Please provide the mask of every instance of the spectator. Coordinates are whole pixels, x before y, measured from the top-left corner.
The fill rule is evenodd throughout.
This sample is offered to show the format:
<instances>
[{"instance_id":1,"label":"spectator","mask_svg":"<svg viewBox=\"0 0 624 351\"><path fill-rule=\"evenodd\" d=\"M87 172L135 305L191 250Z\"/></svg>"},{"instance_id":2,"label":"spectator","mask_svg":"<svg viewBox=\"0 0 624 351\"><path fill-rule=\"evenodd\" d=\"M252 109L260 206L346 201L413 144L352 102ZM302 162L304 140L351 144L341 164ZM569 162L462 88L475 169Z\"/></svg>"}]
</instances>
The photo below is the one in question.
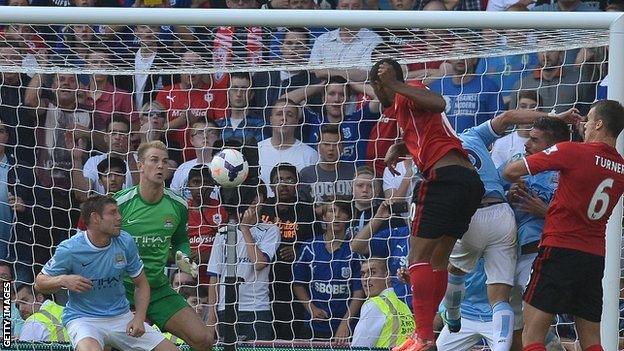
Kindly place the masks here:
<instances>
[{"instance_id":1,"label":"spectator","mask_svg":"<svg viewBox=\"0 0 624 351\"><path fill-rule=\"evenodd\" d=\"M331 206L327 206L322 219L326 224L325 232L316 236L312 241L306 244L298 255L294 268L294 291L297 298L306 308L306 315L310 328L311 335L307 337L315 340L333 338L344 342L351 334L351 327L362 306L364 294L360 279L360 263L354 256L347 241L346 230L351 219L351 207L348 198L337 197Z\"/></svg>"},{"instance_id":2,"label":"spectator","mask_svg":"<svg viewBox=\"0 0 624 351\"><path fill-rule=\"evenodd\" d=\"M228 222L228 215L218 199L211 197L214 191L215 183L211 176L210 169L204 164L198 164L191 169L188 176L188 189L190 193L190 198L188 202L189 214L187 231L189 238L191 249L191 258L199 264L199 280L200 284L209 284L209 279L206 270L214 239L220 226Z\"/></svg>"},{"instance_id":3,"label":"spectator","mask_svg":"<svg viewBox=\"0 0 624 351\"><path fill-rule=\"evenodd\" d=\"M10 317L11 325L11 334L13 338L19 339L20 334L23 327L24 320L22 319L15 301L15 288L13 282L15 281L13 273L13 267L8 263L6 261L0 260L0 282L11 282L11 288L10 292L11 304L10 311L11 319Z\"/></svg>"},{"instance_id":4,"label":"spectator","mask_svg":"<svg viewBox=\"0 0 624 351\"><path fill-rule=\"evenodd\" d=\"M274 260L279 240L279 229L275 225L260 222L260 209L266 198L265 186L261 183L258 187L258 193L254 200L241 216L237 237L236 254L238 258L237 276L243 280L238 289L238 313L236 317L236 332L238 336L250 341L272 339L272 324L273 320L269 300L269 281L270 263ZM222 321L225 315L225 257L224 253L225 241L224 236L216 236L208 265L208 272L210 276L209 295L209 305L213 306L210 311L208 325L215 325L217 320ZM219 322L218 327L222 336L224 324Z\"/></svg>"},{"instance_id":5,"label":"spectator","mask_svg":"<svg viewBox=\"0 0 624 351\"><path fill-rule=\"evenodd\" d=\"M492 160L497 168L511 161L515 161L525 154L525 144L529 138L529 132L532 126L530 125L518 125L513 132L495 141L492 147L491 154ZM518 93L518 100L517 109L537 109L541 100L541 98L535 90L523 90Z\"/></svg>"},{"instance_id":6,"label":"spectator","mask_svg":"<svg viewBox=\"0 0 624 351\"><path fill-rule=\"evenodd\" d=\"M397 175L393 174L388 167L385 168L383 174L383 188L385 199L401 202L406 202L411 203L415 188L418 182L422 180L420 176L417 168L412 159L409 158L400 162L395 166L395 170L400 174Z\"/></svg>"},{"instance_id":7,"label":"spectator","mask_svg":"<svg viewBox=\"0 0 624 351\"><path fill-rule=\"evenodd\" d=\"M25 244L32 246L26 254L34 254L33 272L37 274L41 268L51 257L50 247L54 247L69 236L69 232L77 222L79 214L71 187L72 152L71 148L77 145L84 149L89 149L88 142L91 138L91 115L83 109L76 99L78 84L76 74L54 74L49 89L43 88L41 76L35 74L26 91L25 104L33 108L40 121L36 128L37 142L35 174L37 185L34 190L35 205L33 209L33 218L37 219L33 226L31 237Z\"/></svg>"},{"instance_id":8,"label":"spectator","mask_svg":"<svg viewBox=\"0 0 624 351\"><path fill-rule=\"evenodd\" d=\"M515 84L524 77L530 74L533 69L537 68L539 64L538 56L535 52L522 54L488 57L480 59L475 70L478 75L484 74L495 83L502 97L505 104L509 104L510 100L510 95ZM497 41L496 50L503 52L509 51L510 48L508 44L509 38L516 42L521 41L522 36L518 39L518 32L514 30L502 31L502 33ZM512 6L505 11L528 11L526 7ZM529 34L524 37L526 45L534 39ZM517 45L516 43L511 45Z\"/></svg>"},{"instance_id":9,"label":"spectator","mask_svg":"<svg viewBox=\"0 0 624 351\"><path fill-rule=\"evenodd\" d=\"M343 137L342 131L336 125L330 124L323 124L320 129L320 141L318 145L318 149L320 160L318 164L308 166L301 170L299 177L301 182L302 194L302 198L313 203L320 203L323 197L338 195L352 196L352 184L355 173L355 164L350 162L339 161L340 157L344 148L342 143Z\"/></svg>"},{"instance_id":10,"label":"spectator","mask_svg":"<svg viewBox=\"0 0 624 351\"><path fill-rule=\"evenodd\" d=\"M559 113L574 107L578 108L582 114L587 112L590 104L594 101L595 93L595 87L593 83L586 80L580 73L577 67L563 65L564 57L564 51L547 51L538 53L539 64L539 68L533 71L532 74L526 76L515 84L513 90L517 92L533 88L542 99L539 103L543 110L549 110L553 109ZM518 93L512 93L509 108L517 108L518 97ZM538 46L545 45L544 43L538 42Z\"/></svg>"},{"instance_id":11,"label":"spectator","mask_svg":"<svg viewBox=\"0 0 624 351\"><path fill-rule=\"evenodd\" d=\"M259 72L254 75L253 86L263 89L255 92L255 106L263 107L268 106L273 106L279 97L295 89L311 86L320 82L318 78L309 70L298 70L291 69L278 71ZM284 28L282 32L272 33L276 38L272 43L272 52L274 64L294 65L292 64L302 65L306 64L309 58L310 50L314 37L308 28ZM314 106L321 106L321 101L319 96L315 96L308 99L307 103ZM314 3L314 0L305 0L304 2Z\"/></svg>"},{"instance_id":12,"label":"spectator","mask_svg":"<svg viewBox=\"0 0 624 351\"><path fill-rule=\"evenodd\" d=\"M273 107L271 117L271 124L272 136L258 143L258 149L260 173L260 178L267 183L270 183L270 172L278 163L289 163L295 166L299 172L304 167L318 163L318 154L314 149L309 146L304 144L295 137L295 132L301 122L301 110L295 102L285 99L279 99ZM274 195L269 191L271 197Z\"/></svg>"},{"instance_id":13,"label":"spectator","mask_svg":"<svg viewBox=\"0 0 624 351\"><path fill-rule=\"evenodd\" d=\"M374 215L382 201L383 197L381 193L382 187L378 178L375 177L374 173L370 168L364 167L358 167L356 171L353 183L353 198L352 207L353 219L350 225L351 229L357 233L363 228Z\"/></svg>"},{"instance_id":14,"label":"spectator","mask_svg":"<svg viewBox=\"0 0 624 351\"><path fill-rule=\"evenodd\" d=\"M0 76L0 114L0 118L3 122L9 134L7 153L12 154L18 163L24 165L31 166L35 164L35 128L37 121L29 115L29 111L26 111L24 97L26 88L30 81L29 75L24 74L8 72L3 72ZM11 47L6 43L0 41L0 65L5 66L19 66L21 58L17 50Z\"/></svg>"},{"instance_id":15,"label":"spectator","mask_svg":"<svg viewBox=\"0 0 624 351\"><path fill-rule=\"evenodd\" d=\"M174 290L179 291L183 287L197 287L197 280L193 276L188 273L178 270L177 269L173 275L172 274L171 281L171 285Z\"/></svg>"},{"instance_id":16,"label":"spectator","mask_svg":"<svg viewBox=\"0 0 624 351\"><path fill-rule=\"evenodd\" d=\"M74 164L72 171L72 177L74 190L78 190L76 196L79 201L85 201L88 192L92 190L98 194L107 194L104 184L100 180L101 173L98 172L99 165L103 160L113 158L119 158L124 164L124 174L123 189L130 187L138 182L138 171L137 158L135 153L129 153L128 146L129 148L130 125L127 119L122 115L116 114L108 123L106 127L105 149L107 153L90 157L83 165L83 159L85 151L77 147L73 148L72 153Z\"/></svg>"},{"instance_id":17,"label":"spectator","mask_svg":"<svg viewBox=\"0 0 624 351\"><path fill-rule=\"evenodd\" d=\"M95 28L89 25L68 25L57 30L58 36L58 41L54 50L54 55L51 59L52 62L59 64L76 67L85 67L89 61L88 56L91 51L91 47L99 43L95 35ZM81 75L80 80L81 84L85 85L89 84L89 75Z\"/></svg>"},{"instance_id":18,"label":"spectator","mask_svg":"<svg viewBox=\"0 0 624 351\"><path fill-rule=\"evenodd\" d=\"M112 195L121 190L125 187L127 168L126 163L120 158L112 156L101 160L97 166L98 182L96 183L104 189L102 193L97 192L90 181L88 181L89 185L80 182L85 182L85 178L80 174L81 170L72 170L72 180L74 183L74 193L76 198L79 202L83 202L89 197L95 194ZM81 216L76 227L81 230L86 230L86 224Z\"/></svg>"},{"instance_id":19,"label":"spectator","mask_svg":"<svg viewBox=\"0 0 624 351\"><path fill-rule=\"evenodd\" d=\"M502 98L499 93L499 89L492 80L482 75L474 74L479 58L471 58L469 59L449 60L452 66L452 76L437 80L430 84L430 89L443 95L446 102L446 114L451 125L457 132L461 132L469 128L480 124L494 117L496 112L504 109ZM454 44L454 51L463 52L470 50L472 45L463 42Z\"/></svg>"},{"instance_id":20,"label":"spectator","mask_svg":"<svg viewBox=\"0 0 624 351\"><path fill-rule=\"evenodd\" d=\"M131 144L134 150L141 143L158 140L163 142L167 146L168 150L170 168L175 169L178 165L182 163L182 149L175 141L168 138L166 133L168 129L167 113L163 106L159 103L155 101L154 102L145 104L139 112L141 127L138 132L131 136Z\"/></svg>"},{"instance_id":21,"label":"spectator","mask_svg":"<svg viewBox=\"0 0 624 351\"><path fill-rule=\"evenodd\" d=\"M362 307L360 317L353 334L352 347L381 348L391 348L400 344L414 332L415 324L411 309L399 299L394 291L390 286L390 279L388 266L386 258L373 257L362 263L361 274L365 294L367 298Z\"/></svg>"},{"instance_id":22,"label":"spectator","mask_svg":"<svg viewBox=\"0 0 624 351\"><path fill-rule=\"evenodd\" d=\"M196 122L202 122L222 118L228 105L226 98L226 86L219 86L214 84L211 75L193 74L180 74L180 82L166 87L157 94L156 99L168 112L168 138L184 149L184 160L187 161L196 158L195 150L192 146L191 136L188 129ZM203 60L197 52L187 50L182 55L182 64L185 69L195 68L201 65Z\"/></svg>"},{"instance_id":23,"label":"spectator","mask_svg":"<svg viewBox=\"0 0 624 351\"><path fill-rule=\"evenodd\" d=\"M200 286L196 288L190 287L184 287L180 289L179 293L185 298L188 305L195 310L198 315L205 321L207 320L208 308L207 309L208 299L208 291L205 286Z\"/></svg>"},{"instance_id":24,"label":"spectator","mask_svg":"<svg viewBox=\"0 0 624 351\"><path fill-rule=\"evenodd\" d=\"M265 34L261 27L241 27L223 26L217 28L214 36L215 38L212 46L213 62L216 68L222 68L232 64L241 63L245 63L251 66L255 66L261 62L263 57L263 37ZM260 5L258 0L225 0L226 6L231 9L258 9ZM217 72L214 77L219 84L223 84L227 87L229 76L222 72Z\"/></svg>"},{"instance_id":25,"label":"spectator","mask_svg":"<svg viewBox=\"0 0 624 351\"><path fill-rule=\"evenodd\" d=\"M252 81L250 73L246 72L242 73L234 73L230 74L230 84L227 95L228 97L228 110L226 118L216 121L221 131L220 139L225 140L236 138L244 144L248 141L253 144L263 140L262 134L264 125L264 120L249 115L250 109L250 104L254 96L254 91L251 89Z\"/></svg>"},{"instance_id":26,"label":"spectator","mask_svg":"<svg viewBox=\"0 0 624 351\"><path fill-rule=\"evenodd\" d=\"M324 124L334 124L343 131L343 151L341 155L341 161L356 161L359 165L365 161L367 143L370 131L379 117L379 105L377 101L364 103L362 108L350 114L347 113L347 100L351 95L352 89L345 79L339 76L330 77L326 85L319 85L298 89L287 94L290 99L298 103L304 102L308 96L323 92L321 113L319 114L308 108L304 108L304 120L307 126L304 130L303 141L310 144L317 144L320 140L320 127Z\"/></svg>"},{"instance_id":27,"label":"spectator","mask_svg":"<svg viewBox=\"0 0 624 351\"><path fill-rule=\"evenodd\" d=\"M531 9L532 11L541 12L557 12L561 11L578 12L586 12L599 11L599 8L590 4L582 2L581 0L559 0L553 3L544 3L536 6Z\"/></svg>"},{"instance_id":28,"label":"spectator","mask_svg":"<svg viewBox=\"0 0 624 351\"><path fill-rule=\"evenodd\" d=\"M479 0L455 0L453 1L443 1L446 10L465 11L482 11L482 2ZM416 0L416 4L414 8L417 10L423 10L428 3L426 0Z\"/></svg>"},{"instance_id":29,"label":"spectator","mask_svg":"<svg viewBox=\"0 0 624 351\"><path fill-rule=\"evenodd\" d=\"M191 143L195 150L196 158L185 162L180 165L175 172L171 184L171 189L177 192L184 198L188 200L191 195L187 186L189 171L197 165L207 165L211 162L213 155L215 143L217 141L219 131L216 122L211 120L198 121L193 124L190 131L191 139Z\"/></svg>"},{"instance_id":30,"label":"spectator","mask_svg":"<svg viewBox=\"0 0 624 351\"><path fill-rule=\"evenodd\" d=\"M309 62L312 65L335 66L346 65L363 69L367 69L371 64L371 54L375 46L382 41L381 37L374 32L366 28L362 28L357 31L347 28L339 28L321 35L317 38L311 50ZM363 0L338 0L337 10L361 10L363 7Z\"/></svg>"},{"instance_id":31,"label":"spectator","mask_svg":"<svg viewBox=\"0 0 624 351\"><path fill-rule=\"evenodd\" d=\"M21 66L25 68L36 69L46 64L48 52L48 46L40 35L36 32L35 27L27 24L12 24L6 26L3 33L0 32L0 38L18 51L20 55L21 62ZM31 78L34 73L28 73Z\"/></svg>"},{"instance_id":32,"label":"spectator","mask_svg":"<svg viewBox=\"0 0 624 351\"><path fill-rule=\"evenodd\" d=\"M138 25L134 32L138 40L140 45L135 55L134 68L136 72L145 72L154 67L170 66L176 64L175 56L162 47L162 41L158 39L159 28L154 26ZM136 109L141 109L144 105L152 102L163 87L172 85L173 83L171 75L161 74L153 74L135 73L133 81L133 85L134 101Z\"/></svg>"},{"instance_id":33,"label":"spectator","mask_svg":"<svg viewBox=\"0 0 624 351\"><path fill-rule=\"evenodd\" d=\"M63 306L56 304L53 300L34 290L32 286L27 284L23 284L17 289L16 300L21 316L25 321L19 339L21 341L66 343L70 341L67 331L62 323Z\"/></svg>"},{"instance_id":34,"label":"spectator","mask_svg":"<svg viewBox=\"0 0 624 351\"><path fill-rule=\"evenodd\" d=\"M314 212L312 206L301 201L297 188L298 180L296 167L287 163L281 163L272 168L270 186L275 197L269 199L269 203L263 207L260 213L262 222L277 225L280 230L280 239L277 251L277 258L272 267L270 278L272 307L274 322L275 338L281 340L302 339L302 333L304 314L303 306L293 298L293 263L295 255L303 241L311 239L320 229L315 222Z\"/></svg>"},{"instance_id":35,"label":"spectator","mask_svg":"<svg viewBox=\"0 0 624 351\"><path fill-rule=\"evenodd\" d=\"M9 255L9 250L11 242L11 229L13 221L13 216L12 209L9 203L9 195L10 197L8 178L11 166L14 164L14 160L10 160L10 155L6 155L6 148L9 138L8 129L2 120L0 118L0 262L7 260Z\"/></svg>"},{"instance_id":36,"label":"spectator","mask_svg":"<svg viewBox=\"0 0 624 351\"><path fill-rule=\"evenodd\" d=\"M133 114L132 94L115 86L110 76L103 74L94 74L89 77L82 103L85 107L93 116L93 128L97 131L103 132L107 129L111 120L115 114L134 124L138 129L138 116ZM88 67L94 69L104 69L109 68L112 57L111 53L108 49L92 47L87 55L88 63ZM105 145L101 144L95 146L102 151L106 150ZM99 137L97 141L102 141L107 137Z\"/></svg>"}]
</instances>

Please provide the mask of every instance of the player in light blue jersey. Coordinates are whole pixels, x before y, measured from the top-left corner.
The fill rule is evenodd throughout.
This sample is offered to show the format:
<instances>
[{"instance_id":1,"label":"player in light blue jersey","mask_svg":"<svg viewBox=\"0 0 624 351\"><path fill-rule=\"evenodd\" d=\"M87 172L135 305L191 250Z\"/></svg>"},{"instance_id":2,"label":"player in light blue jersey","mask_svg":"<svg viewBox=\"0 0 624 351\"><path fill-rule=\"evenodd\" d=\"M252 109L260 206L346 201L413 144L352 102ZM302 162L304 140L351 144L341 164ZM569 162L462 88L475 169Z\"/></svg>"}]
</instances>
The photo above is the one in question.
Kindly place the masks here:
<instances>
[{"instance_id":1,"label":"player in light blue jersey","mask_svg":"<svg viewBox=\"0 0 624 351\"><path fill-rule=\"evenodd\" d=\"M515 284L512 294L511 304L517 317L514 335L514 340L519 343L523 331L522 305L522 296L529 279L532 265L537 255L539 242L542 234L546 213L550 202L558 185L558 172L549 171L530 176L524 177L522 181L511 186L508 196L513 207L518 227L518 238L519 254L516 267ZM567 124L559 119L550 117L544 117L535 121L528 140L525 145L525 151L527 155L535 154L549 148L557 143L570 140L570 130Z\"/></svg>"},{"instance_id":2,"label":"player in light blue jersey","mask_svg":"<svg viewBox=\"0 0 624 351\"><path fill-rule=\"evenodd\" d=\"M511 348L514 319L513 310L509 302L511 289L514 285L514 276L517 256L516 241L516 224L513 211L507 203L500 175L491 158L488 147L510 127L517 124L528 124L548 114L532 110L511 110L466 131L459 135L463 146L480 176L486 190L480 207L472 218L468 231L456 244L450 257L448 285L443 303L447 309L443 315L443 319L451 332L457 332L461 330L460 307L465 291L465 275L473 270L477 262L482 256L485 260L486 283L490 304L493 310L492 323L494 339L493 351L505 351ZM573 122L581 118L574 109L561 114L557 117Z\"/></svg>"},{"instance_id":3,"label":"player in light blue jersey","mask_svg":"<svg viewBox=\"0 0 624 351\"><path fill-rule=\"evenodd\" d=\"M177 350L174 344L164 338L162 334L145 323L145 317L150 295L150 289L136 245L129 234L121 231L121 217L116 202L112 198L100 195L87 199L82 207L81 215L87 226L87 231L81 231L60 244L51 260L46 264L36 279L36 289L43 293L53 293L60 289L65 288L69 290L69 299L63 313L63 323L67 329L74 349L78 351L102 350L107 345L123 350L153 350L162 351ZM129 303L125 296L123 279L126 274L133 279L135 286L135 298L136 314L130 312Z\"/></svg>"}]
</instances>

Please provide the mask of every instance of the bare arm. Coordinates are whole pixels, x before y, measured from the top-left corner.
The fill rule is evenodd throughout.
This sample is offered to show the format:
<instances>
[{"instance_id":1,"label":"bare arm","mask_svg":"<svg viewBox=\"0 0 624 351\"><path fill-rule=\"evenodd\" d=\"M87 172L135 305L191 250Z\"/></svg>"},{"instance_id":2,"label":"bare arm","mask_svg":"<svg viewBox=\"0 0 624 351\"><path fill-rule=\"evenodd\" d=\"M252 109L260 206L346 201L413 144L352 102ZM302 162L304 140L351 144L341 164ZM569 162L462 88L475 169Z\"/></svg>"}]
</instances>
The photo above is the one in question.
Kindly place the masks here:
<instances>
[{"instance_id":1,"label":"bare arm","mask_svg":"<svg viewBox=\"0 0 624 351\"><path fill-rule=\"evenodd\" d=\"M539 118L548 116L550 114L536 110L514 109L505 112L491 120L491 125L494 132L500 135L502 134L511 126L519 124L532 124ZM577 110L573 108L556 115L555 117L563 120L564 122L575 125L575 124L582 119Z\"/></svg>"},{"instance_id":2,"label":"bare arm","mask_svg":"<svg viewBox=\"0 0 624 351\"><path fill-rule=\"evenodd\" d=\"M380 103L376 96L372 87L368 84L361 82L353 82L349 84L353 91L366 95L372 98L374 100L369 101L369 108L372 113L381 113Z\"/></svg>"},{"instance_id":3,"label":"bare arm","mask_svg":"<svg viewBox=\"0 0 624 351\"><path fill-rule=\"evenodd\" d=\"M307 86L287 92L279 98L287 98L292 101L296 103L300 104L306 101L310 97L322 93L325 86L325 82L320 82L319 84L311 85Z\"/></svg>"},{"instance_id":4,"label":"bare arm","mask_svg":"<svg viewBox=\"0 0 624 351\"><path fill-rule=\"evenodd\" d=\"M245 248L250 259L254 264L255 270L259 271L265 268L269 263L265 254L260 249L253 238L250 229L257 221L256 206L250 206L244 213L239 227L245 242Z\"/></svg>"},{"instance_id":5,"label":"bare arm","mask_svg":"<svg viewBox=\"0 0 624 351\"><path fill-rule=\"evenodd\" d=\"M35 280L35 289L44 294L50 294L64 288L76 292L84 292L90 290L92 287L91 281L84 277L77 275L67 275L49 276L43 273L39 273Z\"/></svg>"},{"instance_id":6,"label":"bare arm","mask_svg":"<svg viewBox=\"0 0 624 351\"><path fill-rule=\"evenodd\" d=\"M217 321L217 315L218 293L218 278L215 276L211 276L209 281L208 290L208 309L209 307L207 325L210 327L216 327Z\"/></svg>"},{"instance_id":7,"label":"bare arm","mask_svg":"<svg viewBox=\"0 0 624 351\"><path fill-rule=\"evenodd\" d=\"M25 91L24 102L26 106L33 107L42 107L40 93L42 86L42 80L40 74L35 74L29 83Z\"/></svg>"},{"instance_id":8,"label":"bare arm","mask_svg":"<svg viewBox=\"0 0 624 351\"><path fill-rule=\"evenodd\" d=\"M386 200L379 207L375 215L356 235L350 243L352 251L363 255L369 254L370 249L369 244L370 240L375 232L377 232L381 227L390 214L390 202Z\"/></svg>"},{"instance_id":9,"label":"bare arm","mask_svg":"<svg viewBox=\"0 0 624 351\"><path fill-rule=\"evenodd\" d=\"M403 82L397 81L395 80L393 83L383 85L391 91L402 95L415 102L418 106L420 108L424 110L436 113L440 113L445 111L446 103L441 94L425 89L417 88Z\"/></svg>"},{"instance_id":10,"label":"bare arm","mask_svg":"<svg viewBox=\"0 0 624 351\"><path fill-rule=\"evenodd\" d=\"M135 290L134 294L135 298L135 319L138 317L141 322L145 321L147 309L149 304L150 298L150 289L148 281L145 274L143 269L140 274L136 277L133 280L135 286Z\"/></svg>"},{"instance_id":11,"label":"bare arm","mask_svg":"<svg viewBox=\"0 0 624 351\"><path fill-rule=\"evenodd\" d=\"M530 174L526 166L524 159L520 159L507 165L503 171L503 176L509 181L513 183L520 181L521 177Z\"/></svg>"}]
</instances>

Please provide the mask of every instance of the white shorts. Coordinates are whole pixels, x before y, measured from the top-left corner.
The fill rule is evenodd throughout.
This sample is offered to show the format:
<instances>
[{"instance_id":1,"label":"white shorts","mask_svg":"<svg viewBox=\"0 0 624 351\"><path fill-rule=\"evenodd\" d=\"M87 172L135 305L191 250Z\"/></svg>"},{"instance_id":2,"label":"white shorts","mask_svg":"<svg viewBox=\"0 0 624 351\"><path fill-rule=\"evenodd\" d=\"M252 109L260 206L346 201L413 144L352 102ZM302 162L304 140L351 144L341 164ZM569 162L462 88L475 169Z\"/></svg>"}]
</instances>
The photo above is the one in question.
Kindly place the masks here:
<instances>
[{"instance_id":1,"label":"white shorts","mask_svg":"<svg viewBox=\"0 0 624 351\"><path fill-rule=\"evenodd\" d=\"M461 318L461 330L456 333L450 333L448 326L445 325L436 342L437 350L440 351L449 351L470 350L471 348L482 340L485 340L491 348L494 344L492 336L492 322L484 322L469 320L465 318Z\"/></svg>"},{"instance_id":2,"label":"white shorts","mask_svg":"<svg viewBox=\"0 0 624 351\"><path fill-rule=\"evenodd\" d=\"M127 324L131 321L134 316L132 312L114 317L83 317L72 320L67 325L67 330L70 337L73 348L75 349L79 341L85 338L94 338L103 348L106 344L120 350L143 350L148 351L153 349L165 339L162 333L156 330L146 323L144 324L145 328L145 332L142 336L137 338L127 335L126 330Z\"/></svg>"},{"instance_id":3,"label":"white shorts","mask_svg":"<svg viewBox=\"0 0 624 351\"><path fill-rule=\"evenodd\" d=\"M471 272L480 258L485 257L485 270L487 278L486 284L506 284L513 287L517 253L517 231L515 217L512 209L506 202L478 209L472 218L468 230L455 245L451 254L449 261L455 267L467 273Z\"/></svg>"},{"instance_id":4,"label":"white shorts","mask_svg":"<svg viewBox=\"0 0 624 351\"><path fill-rule=\"evenodd\" d=\"M515 283L512 289L510 303L513 309L515 317L514 330L519 330L523 328L524 323L522 310L523 308L523 295L529 280L533 262L537 256L537 253L533 253L529 254L518 256L515 275Z\"/></svg>"}]
</instances>

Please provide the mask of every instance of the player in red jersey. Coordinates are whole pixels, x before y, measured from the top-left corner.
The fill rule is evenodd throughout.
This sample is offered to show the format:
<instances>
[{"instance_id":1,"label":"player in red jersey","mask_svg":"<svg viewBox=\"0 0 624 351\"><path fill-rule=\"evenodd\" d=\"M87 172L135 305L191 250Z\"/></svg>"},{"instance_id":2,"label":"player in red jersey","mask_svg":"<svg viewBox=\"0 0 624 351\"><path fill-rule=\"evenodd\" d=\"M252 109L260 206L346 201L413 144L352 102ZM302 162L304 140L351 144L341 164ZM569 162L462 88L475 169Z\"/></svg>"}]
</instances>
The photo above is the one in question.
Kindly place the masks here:
<instances>
[{"instance_id":1,"label":"player in red jersey","mask_svg":"<svg viewBox=\"0 0 624 351\"><path fill-rule=\"evenodd\" d=\"M602 279L604 270L605 240L606 223L624 190L624 160L615 149L616 139L624 127L624 106L612 100L603 100L592 104L584 128L584 143L564 142L511 164L505 168L503 175L511 181L517 181L524 175L553 170L560 172L559 185L547 213L538 256L533 265L532 275L524 296L525 303L524 316L525 326L522 339L525 351L545 351L544 340L555 315L565 313L574 315L581 348L585 351L598 351L603 350L600 344L600 324L602 309Z\"/></svg>"},{"instance_id":2,"label":"player in red jersey","mask_svg":"<svg viewBox=\"0 0 624 351\"><path fill-rule=\"evenodd\" d=\"M371 84L384 109L382 114L394 117L403 131L403 142L393 145L386 156L386 162L392 172L400 157L410 155L425 178L414 197L412 207L413 221L408 258L413 297L413 307L416 323L416 333L404 343L396 347L396 351L417 351L434 349L433 319L446 290L448 258L456 241L467 231L471 218L480 204L484 191L483 185L460 142L443 114L446 104L442 96L429 90L420 83L405 83L401 66L393 59L382 59L374 65L370 72Z\"/></svg>"}]
</instances>

